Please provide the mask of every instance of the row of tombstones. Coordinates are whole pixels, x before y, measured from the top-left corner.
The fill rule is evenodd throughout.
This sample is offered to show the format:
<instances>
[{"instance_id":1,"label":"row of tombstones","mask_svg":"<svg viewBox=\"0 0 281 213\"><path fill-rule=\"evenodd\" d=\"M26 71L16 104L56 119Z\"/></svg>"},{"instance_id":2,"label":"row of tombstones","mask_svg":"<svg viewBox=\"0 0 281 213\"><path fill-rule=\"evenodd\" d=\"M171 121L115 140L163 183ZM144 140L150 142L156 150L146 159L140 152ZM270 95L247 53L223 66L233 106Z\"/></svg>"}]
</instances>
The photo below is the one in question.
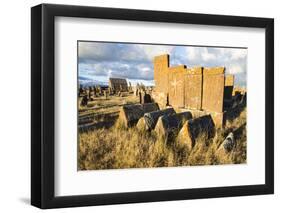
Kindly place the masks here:
<instances>
[{"instance_id":1,"label":"row of tombstones","mask_svg":"<svg viewBox=\"0 0 281 213\"><path fill-rule=\"evenodd\" d=\"M107 91L108 94L115 94L115 91L113 90L109 87L107 89L103 89L99 86L94 86L86 88L85 89L81 87L79 88L78 95L80 97L84 97L82 96L88 95L90 99L91 96L96 97L104 95L104 91Z\"/></svg>"},{"instance_id":2,"label":"row of tombstones","mask_svg":"<svg viewBox=\"0 0 281 213\"><path fill-rule=\"evenodd\" d=\"M122 106L120 112L119 116L119 120L124 126L128 128L136 126L138 130L145 131L155 131L159 137L161 137L167 144L173 142L177 136L179 143L185 143L190 150L194 147L197 140L203 133L206 139L210 139L214 137L216 132L215 125L213 121L211 116L207 114L199 117L193 117L192 113L188 111L184 112L176 113L172 107L160 110L157 103L146 103L144 104L140 104L128 105ZM225 153L229 153L235 146L234 138L232 134L232 136L227 137L220 147Z\"/></svg>"},{"instance_id":3,"label":"row of tombstones","mask_svg":"<svg viewBox=\"0 0 281 213\"><path fill-rule=\"evenodd\" d=\"M123 92L120 91L116 92L109 87L107 89L103 89L100 87L89 87L89 89L88 90L81 88L79 90L78 96L83 98L82 99L80 105L83 106L87 106L87 105L89 101L93 101L95 97L99 97L103 96L106 99L108 99L108 96L111 95L118 95L119 97L123 96Z\"/></svg>"}]
</instances>

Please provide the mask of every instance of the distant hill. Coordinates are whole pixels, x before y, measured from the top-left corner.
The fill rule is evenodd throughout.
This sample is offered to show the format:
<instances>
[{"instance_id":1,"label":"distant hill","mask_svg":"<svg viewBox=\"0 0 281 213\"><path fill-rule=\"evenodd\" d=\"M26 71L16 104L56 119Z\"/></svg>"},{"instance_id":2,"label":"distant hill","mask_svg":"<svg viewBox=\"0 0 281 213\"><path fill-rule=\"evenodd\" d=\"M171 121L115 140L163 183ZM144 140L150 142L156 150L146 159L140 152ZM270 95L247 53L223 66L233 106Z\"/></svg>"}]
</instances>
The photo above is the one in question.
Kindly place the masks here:
<instances>
[{"instance_id":1,"label":"distant hill","mask_svg":"<svg viewBox=\"0 0 281 213\"><path fill-rule=\"evenodd\" d=\"M108 82L104 82L96 80L83 76L79 76L78 81L79 79L79 84L85 87L88 86L108 86Z\"/></svg>"}]
</instances>

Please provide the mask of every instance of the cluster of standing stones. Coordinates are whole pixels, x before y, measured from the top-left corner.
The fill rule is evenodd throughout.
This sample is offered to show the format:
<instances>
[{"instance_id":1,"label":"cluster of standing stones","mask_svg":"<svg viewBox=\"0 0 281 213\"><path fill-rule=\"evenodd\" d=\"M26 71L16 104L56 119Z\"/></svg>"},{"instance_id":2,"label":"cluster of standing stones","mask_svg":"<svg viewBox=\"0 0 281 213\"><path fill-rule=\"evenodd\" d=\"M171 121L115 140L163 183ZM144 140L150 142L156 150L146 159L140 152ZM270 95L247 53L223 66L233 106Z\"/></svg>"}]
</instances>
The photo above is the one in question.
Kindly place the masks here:
<instances>
[{"instance_id":1,"label":"cluster of standing stones","mask_svg":"<svg viewBox=\"0 0 281 213\"><path fill-rule=\"evenodd\" d=\"M123 93L133 92L133 90L130 81L128 86L126 79L116 78L109 78L109 86L103 86L105 87L97 86L90 86L87 88L80 87L78 92L78 96L82 98L80 104L80 106L87 106L89 101L93 101L95 97L103 97L107 100L109 96L113 95L117 95L121 97L125 94Z\"/></svg>"},{"instance_id":2,"label":"cluster of standing stones","mask_svg":"<svg viewBox=\"0 0 281 213\"><path fill-rule=\"evenodd\" d=\"M127 127L135 126L139 129L150 131L154 131L168 143L171 137L177 136L180 143L186 143L191 150L194 146L197 138L203 133L208 138L214 137L216 128L224 128L226 118L227 114L236 106L246 106L246 92L238 88L234 89L234 76L225 74L225 67L211 67L213 68L200 67L188 68L184 65L174 67L170 67L169 62L169 54L154 57L154 72L155 88L146 88L135 87L135 94L140 97L139 104L121 106L119 120ZM221 146L225 152L229 152L235 145L233 133L231 133L222 144Z\"/></svg>"}]
</instances>

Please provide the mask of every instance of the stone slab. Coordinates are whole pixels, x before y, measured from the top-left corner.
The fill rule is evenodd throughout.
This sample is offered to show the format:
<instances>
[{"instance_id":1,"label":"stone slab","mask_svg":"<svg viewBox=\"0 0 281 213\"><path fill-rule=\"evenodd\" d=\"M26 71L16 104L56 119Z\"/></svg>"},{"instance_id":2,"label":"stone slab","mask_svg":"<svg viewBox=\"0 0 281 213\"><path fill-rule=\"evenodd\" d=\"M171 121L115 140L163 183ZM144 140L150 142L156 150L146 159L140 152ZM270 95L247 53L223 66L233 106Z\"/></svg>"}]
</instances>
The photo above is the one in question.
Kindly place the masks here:
<instances>
[{"instance_id":1,"label":"stone slab","mask_svg":"<svg viewBox=\"0 0 281 213\"><path fill-rule=\"evenodd\" d=\"M169 55L167 54L163 55L162 55L154 57L154 73L155 89L157 92L161 92L168 93L168 77L169 59Z\"/></svg>"},{"instance_id":2,"label":"stone slab","mask_svg":"<svg viewBox=\"0 0 281 213\"><path fill-rule=\"evenodd\" d=\"M202 68L200 67L195 69L189 70L188 74L186 74L184 78L185 80L185 107L191 109L196 109L200 110L202 107L202 85L203 81L202 72Z\"/></svg>"},{"instance_id":3,"label":"stone slab","mask_svg":"<svg viewBox=\"0 0 281 213\"><path fill-rule=\"evenodd\" d=\"M191 150L195 145L197 139L204 134L206 138L210 138L214 137L215 130L215 126L212 119L210 115L206 115L198 118L191 119L185 122L179 133L178 140L180 143L184 143L187 144L189 149Z\"/></svg>"},{"instance_id":4,"label":"stone slab","mask_svg":"<svg viewBox=\"0 0 281 213\"><path fill-rule=\"evenodd\" d=\"M203 74L203 90L202 105L202 109L207 111L218 112L222 112L223 110L224 90L224 83L225 81L224 74L217 74L220 70L220 72L224 72L224 70L216 68L215 67L213 72L212 69L208 68L206 72L204 67Z\"/></svg>"},{"instance_id":5,"label":"stone slab","mask_svg":"<svg viewBox=\"0 0 281 213\"><path fill-rule=\"evenodd\" d=\"M184 76L186 73L186 71L185 66L176 66L178 67L169 68L169 76L168 93L169 99L168 97L169 103L169 105L178 108L184 107L184 101L185 95L184 97L185 89L185 83Z\"/></svg>"}]
</instances>

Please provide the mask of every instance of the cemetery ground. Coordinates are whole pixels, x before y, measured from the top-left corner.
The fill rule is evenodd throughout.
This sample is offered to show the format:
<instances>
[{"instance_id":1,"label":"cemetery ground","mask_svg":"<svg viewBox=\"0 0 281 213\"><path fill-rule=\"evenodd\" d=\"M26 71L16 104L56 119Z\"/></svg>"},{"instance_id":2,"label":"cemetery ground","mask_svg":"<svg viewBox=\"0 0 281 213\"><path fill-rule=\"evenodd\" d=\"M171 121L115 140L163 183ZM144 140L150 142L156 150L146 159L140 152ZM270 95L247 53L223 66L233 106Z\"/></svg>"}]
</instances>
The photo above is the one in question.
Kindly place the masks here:
<instances>
[{"instance_id":1,"label":"cemetery ground","mask_svg":"<svg viewBox=\"0 0 281 213\"><path fill-rule=\"evenodd\" d=\"M121 107L127 104L135 104L139 103L139 98L133 94L128 92L123 94L121 97L116 95L105 97L104 96L96 97L84 107L79 106L78 119L79 117L78 130L78 170L112 169L133 168L170 167L204 165L237 164L246 163L246 107L240 110L235 117L229 118L226 121L225 127L216 129L214 137L209 138L203 133L197 138L194 146L191 150L186 143L180 143L177 134L168 141L161 137L153 130L149 131L132 126L128 128L123 125L118 118ZM230 132L235 132L235 146L231 151L227 152L220 150L221 145Z\"/></svg>"}]
</instances>

